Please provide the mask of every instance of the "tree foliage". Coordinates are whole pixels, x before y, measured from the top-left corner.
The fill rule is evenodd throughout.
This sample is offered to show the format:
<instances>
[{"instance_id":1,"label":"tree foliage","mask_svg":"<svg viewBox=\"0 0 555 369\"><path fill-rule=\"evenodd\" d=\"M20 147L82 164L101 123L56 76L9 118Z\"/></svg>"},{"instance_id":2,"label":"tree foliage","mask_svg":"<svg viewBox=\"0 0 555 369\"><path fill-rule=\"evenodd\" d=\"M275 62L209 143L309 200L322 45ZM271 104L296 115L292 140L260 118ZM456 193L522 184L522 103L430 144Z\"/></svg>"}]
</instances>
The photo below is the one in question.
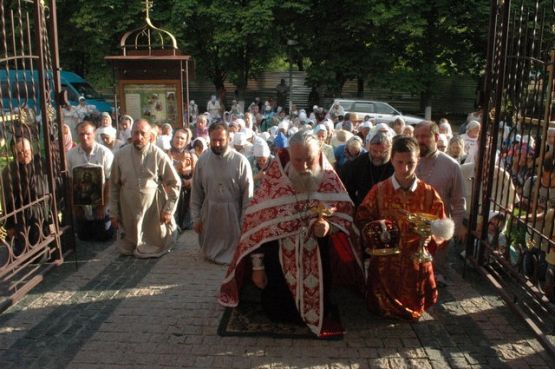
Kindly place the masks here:
<instances>
[{"instance_id":1,"label":"tree foliage","mask_svg":"<svg viewBox=\"0 0 555 369\"><path fill-rule=\"evenodd\" d=\"M224 82L228 80L235 84L240 91L245 90L248 79L256 75L267 65L278 50L271 46L276 44L277 34L274 28L275 20L273 14L275 2L271 0L245 0L241 1L221 0L217 1L197 0L187 0L174 3L171 25L177 36L183 50L192 55L195 60L198 70L210 78L218 91L223 90Z\"/></svg>"},{"instance_id":2,"label":"tree foliage","mask_svg":"<svg viewBox=\"0 0 555 369\"><path fill-rule=\"evenodd\" d=\"M389 46L388 57L392 62L392 66L381 75L370 74L370 82L395 89L402 88L422 95L423 104L429 102L435 82L442 76L463 75L478 76L483 66L485 57L489 6L487 2L476 0L461 2L454 2L443 0L402 0L382 3L378 8L382 10L379 16L375 17L381 37L380 44Z\"/></svg>"},{"instance_id":3,"label":"tree foliage","mask_svg":"<svg viewBox=\"0 0 555 369\"><path fill-rule=\"evenodd\" d=\"M254 77L276 57L287 58L306 71L309 83L324 88L328 95L339 96L346 81L353 79L394 89L400 88L422 94L424 100L429 100L437 77L461 74L477 75L483 69L489 7L488 2L476 0L453 2L446 0L232 0L155 0L150 16L155 24L176 34L181 50L193 56L198 74L209 77L218 91L223 92L225 80L234 83L240 92L245 89L248 79ZM95 73L111 73L101 59L106 55L119 53L118 42L123 33L144 24L143 1L135 0L72 1L64 0L59 2L61 58L64 67L86 74ZM288 46L287 40L294 40L295 47Z\"/></svg>"},{"instance_id":4,"label":"tree foliage","mask_svg":"<svg viewBox=\"0 0 555 369\"><path fill-rule=\"evenodd\" d=\"M119 53L119 39L123 33L137 26L143 17L141 16L143 5L140 1L134 0L73 1L65 0L57 2L60 45L60 58L65 69L77 71L81 75L92 75L98 79L106 79L111 77L111 72L103 57L110 54Z\"/></svg>"}]
</instances>

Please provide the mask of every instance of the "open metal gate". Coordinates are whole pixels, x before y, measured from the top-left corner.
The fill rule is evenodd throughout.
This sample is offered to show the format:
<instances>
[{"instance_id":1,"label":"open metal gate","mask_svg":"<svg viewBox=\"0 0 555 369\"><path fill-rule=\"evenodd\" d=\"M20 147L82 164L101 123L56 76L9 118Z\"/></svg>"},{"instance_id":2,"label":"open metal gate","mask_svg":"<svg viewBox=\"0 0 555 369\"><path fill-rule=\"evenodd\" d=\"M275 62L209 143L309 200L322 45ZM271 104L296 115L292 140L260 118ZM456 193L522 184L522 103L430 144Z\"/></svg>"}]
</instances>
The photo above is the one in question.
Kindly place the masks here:
<instances>
[{"instance_id":1,"label":"open metal gate","mask_svg":"<svg viewBox=\"0 0 555 369\"><path fill-rule=\"evenodd\" d=\"M492 0L487 63L482 103L483 115L482 133L480 139L480 161L476 164L472 197L466 254L468 259L496 288L514 310L522 316L551 354L555 354L553 339L554 328L555 238L555 119L553 107L553 70L555 54L555 2L526 1L512 5L510 0Z\"/></svg>"},{"instance_id":2,"label":"open metal gate","mask_svg":"<svg viewBox=\"0 0 555 369\"><path fill-rule=\"evenodd\" d=\"M61 105L63 98L60 81L56 25L56 2L52 0L47 3L43 0L0 0L0 171L0 185L2 190L0 216L0 311L4 310L27 293L32 288L41 281L45 272L63 262L65 252L74 249L74 241L70 226L71 212L63 201L67 174L63 141L63 131L60 127Z\"/></svg>"}]
</instances>

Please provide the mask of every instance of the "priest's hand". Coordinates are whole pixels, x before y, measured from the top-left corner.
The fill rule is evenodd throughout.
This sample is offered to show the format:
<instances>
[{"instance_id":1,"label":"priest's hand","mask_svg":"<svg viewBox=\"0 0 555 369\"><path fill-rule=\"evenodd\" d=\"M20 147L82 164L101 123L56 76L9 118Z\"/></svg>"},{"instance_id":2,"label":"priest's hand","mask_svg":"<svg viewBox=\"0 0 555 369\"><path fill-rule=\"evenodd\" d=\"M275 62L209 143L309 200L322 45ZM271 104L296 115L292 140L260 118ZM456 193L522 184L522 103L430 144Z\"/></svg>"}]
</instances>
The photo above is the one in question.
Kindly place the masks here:
<instances>
[{"instance_id":1,"label":"priest's hand","mask_svg":"<svg viewBox=\"0 0 555 369\"><path fill-rule=\"evenodd\" d=\"M163 211L161 214L161 223L163 224L167 224L171 223L172 216L171 212Z\"/></svg>"},{"instance_id":2,"label":"priest's hand","mask_svg":"<svg viewBox=\"0 0 555 369\"><path fill-rule=\"evenodd\" d=\"M259 171L253 178L254 181L258 181L262 179L265 175L265 171Z\"/></svg>"},{"instance_id":3,"label":"priest's hand","mask_svg":"<svg viewBox=\"0 0 555 369\"><path fill-rule=\"evenodd\" d=\"M200 234L201 233L203 229L203 225L202 222L198 222L198 223L193 224L193 230L198 234Z\"/></svg>"},{"instance_id":4,"label":"priest's hand","mask_svg":"<svg viewBox=\"0 0 555 369\"><path fill-rule=\"evenodd\" d=\"M119 218L117 217L111 217L111 224L113 229L118 229L119 227Z\"/></svg>"},{"instance_id":5,"label":"priest's hand","mask_svg":"<svg viewBox=\"0 0 555 369\"><path fill-rule=\"evenodd\" d=\"M326 236L329 232L330 230L330 226L328 222L324 219L320 217L313 225L313 232L314 236L318 238L322 238Z\"/></svg>"},{"instance_id":6,"label":"priest's hand","mask_svg":"<svg viewBox=\"0 0 555 369\"><path fill-rule=\"evenodd\" d=\"M256 286L261 289L265 288L267 284L267 278L266 273L264 269L260 270L253 270L252 273L252 280L255 285Z\"/></svg>"}]
</instances>

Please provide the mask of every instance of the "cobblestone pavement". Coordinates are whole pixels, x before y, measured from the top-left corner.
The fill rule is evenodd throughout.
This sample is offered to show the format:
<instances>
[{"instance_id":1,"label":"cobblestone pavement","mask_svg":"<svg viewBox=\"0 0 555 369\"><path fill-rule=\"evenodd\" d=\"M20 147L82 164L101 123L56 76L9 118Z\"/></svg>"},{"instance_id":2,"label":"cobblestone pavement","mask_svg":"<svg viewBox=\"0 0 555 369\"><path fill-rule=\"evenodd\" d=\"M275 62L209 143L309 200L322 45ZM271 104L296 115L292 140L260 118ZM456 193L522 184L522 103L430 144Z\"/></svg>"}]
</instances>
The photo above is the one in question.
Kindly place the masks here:
<instances>
[{"instance_id":1,"label":"cobblestone pavement","mask_svg":"<svg viewBox=\"0 0 555 369\"><path fill-rule=\"evenodd\" d=\"M45 281L18 303L0 315L0 368L243 368L450 368L555 368L554 364L531 333L488 287L476 285L481 280L474 278L463 280L457 272L452 271L450 287L440 290L441 300L420 322L413 324L370 316L364 309L362 302L349 295L339 305L347 334L342 341L322 341L314 339L279 339L259 337L219 337L216 332L223 309L216 302L217 290L225 272L225 267L208 263L200 256L195 235L189 231L182 235L176 248L169 254L157 260L139 260L118 255L113 245L81 243L75 260L71 259L48 275Z\"/></svg>"}]
</instances>

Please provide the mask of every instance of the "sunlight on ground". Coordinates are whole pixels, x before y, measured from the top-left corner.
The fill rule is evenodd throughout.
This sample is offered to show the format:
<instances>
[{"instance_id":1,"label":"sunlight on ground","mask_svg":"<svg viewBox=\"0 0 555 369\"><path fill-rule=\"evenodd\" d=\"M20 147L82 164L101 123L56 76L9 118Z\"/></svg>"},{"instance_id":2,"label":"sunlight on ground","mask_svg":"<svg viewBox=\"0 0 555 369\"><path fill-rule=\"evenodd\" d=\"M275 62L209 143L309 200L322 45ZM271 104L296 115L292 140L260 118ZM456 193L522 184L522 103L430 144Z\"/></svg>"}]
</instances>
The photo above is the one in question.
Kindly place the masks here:
<instances>
[{"instance_id":1,"label":"sunlight on ground","mask_svg":"<svg viewBox=\"0 0 555 369\"><path fill-rule=\"evenodd\" d=\"M25 328L19 327L11 327L7 326L9 327L0 327L0 334L9 334L19 331L27 330Z\"/></svg>"},{"instance_id":2,"label":"sunlight on ground","mask_svg":"<svg viewBox=\"0 0 555 369\"><path fill-rule=\"evenodd\" d=\"M117 289L103 289L104 295L99 297L97 290L61 291L41 293L41 298L31 304L26 310L33 310L66 305L71 305L75 303L75 301L68 301L77 291L83 295L79 300L78 304L85 304L91 302L96 302L113 299L113 295L117 292L123 294L125 298L136 297L153 296L162 294L165 291L180 286L176 284L171 284L169 285L149 285L139 288Z\"/></svg>"},{"instance_id":3,"label":"sunlight on ground","mask_svg":"<svg viewBox=\"0 0 555 369\"><path fill-rule=\"evenodd\" d=\"M457 316L464 316L468 314L472 314L481 313L495 309L496 308L487 303L484 302L484 297L474 297L460 300L456 300L451 302L444 302L442 306L450 315ZM464 311L461 311L461 306Z\"/></svg>"}]
</instances>

